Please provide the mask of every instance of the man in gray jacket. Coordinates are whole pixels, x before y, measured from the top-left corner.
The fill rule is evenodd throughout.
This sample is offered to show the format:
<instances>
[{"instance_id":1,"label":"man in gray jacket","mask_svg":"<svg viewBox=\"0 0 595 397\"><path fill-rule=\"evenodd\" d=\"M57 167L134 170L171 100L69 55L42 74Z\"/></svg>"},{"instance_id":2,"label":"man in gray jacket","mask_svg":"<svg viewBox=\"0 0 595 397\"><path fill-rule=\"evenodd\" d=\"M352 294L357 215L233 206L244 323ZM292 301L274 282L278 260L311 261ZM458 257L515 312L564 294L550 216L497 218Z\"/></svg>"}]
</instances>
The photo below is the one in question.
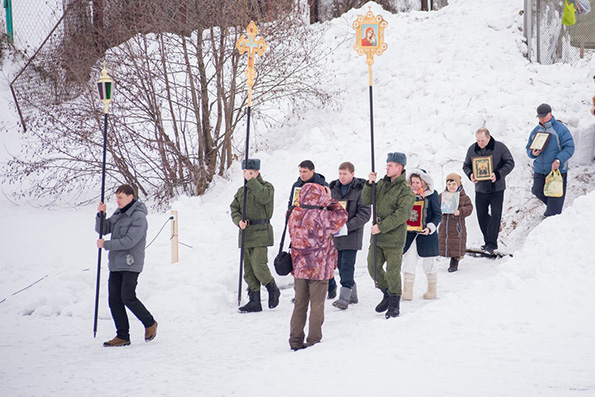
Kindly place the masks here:
<instances>
[{"instance_id":1,"label":"man in gray jacket","mask_svg":"<svg viewBox=\"0 0 595 397\"><path fill-rule=\"evenodd\" d=\"M117 332L116 338L103 343L106 347L130 345L129 323L126 311L126 306L145 325L145 341L152 341L156 335L157 323L151 314L137 297L135 291L139 274L143 271L146 237L148 227L146 205L135 199L133 188L129 185L121 185L116 191L116 197L118 208L111 217L104 219L101 234L106 235L111 233L111 240L98 239L97 244L98 248L103 248L108 251L109 266L110 274L108 284L108 301ZM105 216L106 205L100 201L96 218L96 230L99 234L101 228L101 218Z\"/></svg>"},{"instance_id":2,"label":"man in gray jacket","mask_svg":"<svg viewBox=\"0 0 595 397\"><path fill-rule=\"evenodd\" d=\"M515 165L514 160L508 148L502 143L492 138L487 128L481 128L476 131L476 143L471 145L468 150L463 166L463 171L475 185L475 204L479 225L483 235L485 243L481 248L488 254L493 255L494 250L498 249L498 238L502 213L504 193L506 187L505 178L513 169ZM478 157L491 157L492 169L489 179L479 181L475 178L472 159Z\"/></svg>"},{"instance_id":3,"label":"man in gray jacket","mask_svg":"<svg viewBox=\"0 0 595 397\"><path fill-rule=\"evenodd\" d=\"M339 297L332 305L343 310L347 309L350 303L358 303L356 284L354 280L355 263L357 251L362 249L363 227L369 220L371 215L371 209L369 205L364 205L361 198L362 190L366 180L354 177L354 165L349 162L343 162L339 167L339 179L331 182L329 186L333 198L338 200L348 212L348 220L345 226L346 234L335 236L334 241L335 246L338 251L338 265L341 287ZM330 281L336 284L333 277Z\"/></svg>"}]
</instances>

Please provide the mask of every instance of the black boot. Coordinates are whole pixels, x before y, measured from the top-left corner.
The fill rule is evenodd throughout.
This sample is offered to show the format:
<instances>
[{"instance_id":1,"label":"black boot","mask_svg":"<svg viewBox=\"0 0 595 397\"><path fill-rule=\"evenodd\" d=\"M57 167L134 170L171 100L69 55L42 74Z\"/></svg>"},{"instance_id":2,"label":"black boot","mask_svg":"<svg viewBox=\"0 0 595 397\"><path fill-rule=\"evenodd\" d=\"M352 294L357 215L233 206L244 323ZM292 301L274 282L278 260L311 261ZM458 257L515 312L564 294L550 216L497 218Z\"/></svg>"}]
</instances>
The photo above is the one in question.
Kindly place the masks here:
<instances>
[{"instance_id":1,"label":"black boot","mask_svg":"<svg viewBox=\"0 0 595 397\"><path fill-rule=\"evenodd\" d=\"M327 295L327 299L335 299L337 295L337 286L335 282L334 285L330 285L330 283L329 282L329 287Z\"/></svg>"},{"instance_id":2,"label":"black boot","mask_svg":"<svg viewBox=\"0 0 595 397\"><path fill-rule=\"evenodd\" d=\"M383 298L380 303L376 306L375 311L379 313L384 312L388 309L389 305L389 295L387 290L385 289L381 289L381 290L383 294Z\"/></svg>"},{"instance_id":3,"label":"black boot","mask_svg":"<svg viewBox=\"0 0 595 397\"><path fill-rule=\"evenodd\" d=\"M260 291L249 291L249 302L245 305L239 308L238 311L242 313L253 312L261 312L262 310L261 302L260 297Z\"/></svg>"},{"instance_id":4,"label":"black boot","mask_svg":"<svg viewBox=\"0 0 595 397\"><path fill-rule=\"evenodd\" d=\"M458 266L459 260L456 258L451 258L450 263L450 265L448 269L448 272L455 272L458 270Z\"/></svg>"},{"instance_id":5,"label":"black boot","mask_svg":"<svg viewBox=\"0 0 595 397\"><path fill-rule=\"evenodd\" d=\"M385 315L386 319L398 317L400 313L400 295L392 294L388 294L389 296L388 309Z\"/></svg>"},{"instance_id":6,"label":"black boot","mask_svg":"<svg viewBox=\"0 0 595 397\"><path fill-rule=\"evenodd\" d=\"M269 300L268 301L268 307L271 309L277 307L279 303L280 291L276 285L275 281L273 280L272 282L266 285L266 287L268 291Z\"/></svg>"}]
</instances>

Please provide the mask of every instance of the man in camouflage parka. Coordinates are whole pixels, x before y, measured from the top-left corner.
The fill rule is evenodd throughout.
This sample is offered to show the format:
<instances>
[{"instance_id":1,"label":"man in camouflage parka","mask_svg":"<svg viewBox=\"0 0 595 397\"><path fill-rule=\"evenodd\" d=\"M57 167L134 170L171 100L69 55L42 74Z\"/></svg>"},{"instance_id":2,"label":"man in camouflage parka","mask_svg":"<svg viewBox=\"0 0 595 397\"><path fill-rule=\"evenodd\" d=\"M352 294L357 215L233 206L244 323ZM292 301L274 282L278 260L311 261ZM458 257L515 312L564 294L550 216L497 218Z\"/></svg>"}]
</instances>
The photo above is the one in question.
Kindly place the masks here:
<instances>
[{"instance_id":1,"label":"man in camouflage parka","mask_svg":"<svg viewBox=\"0 0 595 397\"><path fill-rule=\"evenodd\" d=\"M294 277L295 301L294 308L290 322L290 334L289 343L292 350L298 350L316 344L322 340L322 326L324 319L325 296L328 289L328 280L333 277L337 264L337 251L334 245L333 234L339 231L347 221L348 216L347 212L337 200L332 198L330 190L327 186L323 187L314 183L306 183L302 188L298 199L300 204L292 210L288 220L288 229L291 242L291 254L293 265L292 273ZM304 331L307 320L308 306L310 306L308 333L307 338Z\"/></svg>"}]
</instances>

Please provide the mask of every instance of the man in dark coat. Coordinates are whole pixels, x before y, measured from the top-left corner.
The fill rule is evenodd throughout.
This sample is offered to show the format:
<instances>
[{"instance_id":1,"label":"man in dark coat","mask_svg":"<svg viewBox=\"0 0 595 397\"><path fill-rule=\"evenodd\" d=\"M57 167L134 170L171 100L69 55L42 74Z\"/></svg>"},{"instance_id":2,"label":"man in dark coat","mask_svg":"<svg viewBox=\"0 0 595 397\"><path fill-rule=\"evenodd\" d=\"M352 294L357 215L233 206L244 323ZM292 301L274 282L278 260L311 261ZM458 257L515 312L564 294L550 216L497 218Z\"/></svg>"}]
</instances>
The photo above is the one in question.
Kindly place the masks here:
<instances>
[{"instance_id":1,"label":"man in dark coat","mask_svg":"<svg viewBox=\"0 0 595 397\"><path fill-rule=\"evenodd\" d=\"M339 297L332 305L343 310L347 309L350 303L358 303L356 284L354 280L355 263L357 251L362 249L363 227L369 220L371 211L370 205L364 205L361 198L361 193L366 180L354 177L354 165L348 161L339 165L339 179L331 182L329 186L333 198L338 200L348 212L348 220L345 226L345 234L340 232L333 240L338 251L338 265L341 287Z\"/></svg>"},{"instance_id":2,"label":"man in dark coat","mask_svg":"<svg viewBox=\"0 0 595 397\"><path fill-rule=\"evenodd\" d=\"M244 221L242 221L244 188L239 188L230 206L232 220L244 233L244 279L248 285L249 295L249 303L239 308L239 312L258 312L262 311L260 296L261 283L267 288L269 296L268 308L275 308L279 302L280 292L268 267L268 246L273 246L273 230L270 222L274 207L274 188L272 184L264 180L260 174L260 159L249 159L242 162L243 174L246 181L246 204ZM241 248L241 231L239 245Z\"/></svg>"},{"instance_id":3,"label":"man in dark coat","mask_svg":"<svg viewBox=\"0 0 595 397\"><path fill-rule=\"evenodd\" d=\"M462 168L466 175L475 185L475 204L479 225L483 235L485 244L481 248L491 255L498 247L498 236L500 228L504 195L504 191L506 187L505 178L514 168L515 162L508 148L502 143L492 138L487 128L479 128L476 133L477 143L472 144L469 148ZM478 181L475 177L473 167L473 158L491 156L492 171L488 180Z\"/></svg>"},{"instance_id":4,"label":"man in dark coat","mask_svg":"<svg viewBox=\"0 0 595 397\"><path fill-rule=\"evenodd\" d=\"M324 176L320 174L315 172L315 167L313 162L309 160L303 160L298 166L299 173L300 175L297 180L292 186L290 194L288 203L288 207L299 205L298 203L299 191L304 184L308 183L314 183L318 184L322 186L328 186Z\"/></svg>"},{"instance_id":5,"label":"man in dark coat","mask_svg":"<svg viewBox=\"0 0 595 397\"><path fill-rule=\"evenodd\" d=\"M386 171L386 176L376 183L376 209L377 223L372 226L371 231L372 236L368 256L368 268L370 275L374 278L374 258L373 239L376 235L376 259L377 287L383 292L383 298L374 310L379 313L386 311L385 318L391 318L398 317L400 310L400 300L402 289L400 272L402 263L403 249L406 240L407 224L416 197L407 183L405 170L406 156L403 152L388 153ZM368 205L372 204L372 182L376 181L377 176L376 172L371 172L362 191L362 202ZM382 268L386 261L386 271Z\"/></svg>"},{"instance_id":6,"label":"man in dark coat","mask_svg":"<svg viewBox=\"0 0 595 397\"><path fill-rule=\"evenodd\" d=\"M95 229L103 235L111 234L111 240L97 239L97 246L108 251L109 266L108 297L109 305L117 331L116 337L102 344L107 347L130 345L129 324L126 307L142 322L145 328L145 341L152 341L156 335L157 323L151 314L137 297L135 291L139 276L143 269L144 265L146 237L148 226L146 217L147 209L143 203L135 199L134 189L129 185L121 185L116 191L116 198L118 207L111 217L104 219L101 230L101 218L105 215L106 205L100 201L98 208Z\"/></svg>"}]
</instances>

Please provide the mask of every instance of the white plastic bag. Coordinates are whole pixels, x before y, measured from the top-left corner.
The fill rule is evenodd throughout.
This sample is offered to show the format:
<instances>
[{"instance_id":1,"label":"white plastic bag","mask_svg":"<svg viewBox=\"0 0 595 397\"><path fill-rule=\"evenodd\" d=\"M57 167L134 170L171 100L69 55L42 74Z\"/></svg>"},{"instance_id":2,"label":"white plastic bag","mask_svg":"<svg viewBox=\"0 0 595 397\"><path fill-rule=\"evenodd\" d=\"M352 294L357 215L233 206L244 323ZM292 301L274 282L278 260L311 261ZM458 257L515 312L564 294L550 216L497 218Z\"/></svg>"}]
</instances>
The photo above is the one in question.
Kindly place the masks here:
<instances>
[{"instance_id":1,"label":"white plastic bag","mask_svg":"<svg viewBox=\"0 0 595 397\"><path fill-rule=\"evenodd\" d=\"M576 10L578 15L584 15L590 12L591 10L590 0L570 0L570 2L574 4Z\"/></svg>"}]
</instances>

